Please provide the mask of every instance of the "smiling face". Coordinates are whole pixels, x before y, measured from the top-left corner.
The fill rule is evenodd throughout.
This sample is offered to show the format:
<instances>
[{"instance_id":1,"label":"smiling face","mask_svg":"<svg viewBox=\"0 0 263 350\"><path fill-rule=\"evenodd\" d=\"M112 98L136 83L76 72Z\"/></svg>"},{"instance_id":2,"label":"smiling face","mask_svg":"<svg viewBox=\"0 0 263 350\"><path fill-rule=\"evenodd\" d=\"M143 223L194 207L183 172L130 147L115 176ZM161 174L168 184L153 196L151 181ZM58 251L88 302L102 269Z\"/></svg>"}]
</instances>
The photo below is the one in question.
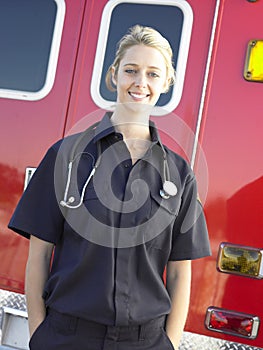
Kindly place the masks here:
<instances>
[{"instance_id":1,"label":"smiling face","mask_svg":"<svg viewBox=\"0 0 263 350\"><path fill-rule=\"evenodd\" d=\"M163 56L160 51L152 47L143 45L134 45L126 51L121 61L117 73L113 67L112 70L112 79L117 88L117 103L129 105L134 107L139 104L154 106L157 102L161 93L165 92L169 85L169 80L167 77L167 69L164 57Z\"/></svg>"}]
</instances>

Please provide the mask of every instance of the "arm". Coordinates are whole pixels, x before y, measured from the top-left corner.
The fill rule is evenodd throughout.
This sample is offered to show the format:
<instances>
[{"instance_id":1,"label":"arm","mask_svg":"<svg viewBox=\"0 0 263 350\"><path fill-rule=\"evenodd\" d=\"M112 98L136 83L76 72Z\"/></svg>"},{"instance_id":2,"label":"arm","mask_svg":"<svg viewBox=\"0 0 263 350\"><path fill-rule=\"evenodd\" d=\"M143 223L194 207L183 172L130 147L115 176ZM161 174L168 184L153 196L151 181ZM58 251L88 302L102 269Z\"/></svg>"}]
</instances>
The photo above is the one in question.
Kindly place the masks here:
<instances>
[{"instance_id":1,"label":"arm","mask_svg":"<svg viewBox=\"0 0 263 350\"><path fill-rule=\"evenodd\" d=\"M178 349L180 341L182 335L186 320L188 311L190 296L191 278L191 260L185 260L183 261L169 261L167 268L167 289L171 299L172 305L171 311L167 318L166 329L167 334L176 350Z\"/></svg>"},{"instance_id":2,"label":"arm","mask_svg":"<svg viewBox=\"0 0 263 350\"><path fill-rule=\"evenodd\" d=\"M26 268L26 272L25 289L27 302L28 314L30 337L36 329L44 319L46 314L45 306L44 301L42 297L43 292L45 283L48 277L50 266L51 257L53 249L53 244L41 240L34 236L31 236L30 243L28 259Z\"/></svg>"}]
</instances>

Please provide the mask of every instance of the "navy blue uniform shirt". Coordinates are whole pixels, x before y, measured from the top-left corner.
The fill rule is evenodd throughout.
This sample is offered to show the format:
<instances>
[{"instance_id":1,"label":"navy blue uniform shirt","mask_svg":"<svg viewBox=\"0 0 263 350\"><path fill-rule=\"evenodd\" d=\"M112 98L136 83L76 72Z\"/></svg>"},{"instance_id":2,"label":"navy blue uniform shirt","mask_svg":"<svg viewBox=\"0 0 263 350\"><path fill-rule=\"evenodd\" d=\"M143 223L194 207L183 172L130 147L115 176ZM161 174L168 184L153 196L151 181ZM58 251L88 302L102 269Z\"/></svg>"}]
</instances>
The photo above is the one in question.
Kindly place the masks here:
<instances>
[{"instance_id":1,"label":"navy blue uniform shirt","mask_svg":"<svg viewBox=\"0 0 263 350\"><path fill-rule=\"evenodd\" d=\"M164 269L168 261L196 259L210 254L209 242L203 210L197 198L196 179L188 163L175 153L165 147L172 182L176 184L179 192L173 197L164 200L159 193L163 183L163 154L155 127L151 123L152 142L146 154L134 164L121 134L116 133L111 122L107 113L93 133L89 133L76 149L68 197L72 197L73 204L77 203L86 180L98 156L97 146L99 141L102 152L100 163L94 177L87 186L82 205L76 209L64 209L59 202L63 199L67 178L67 170L70 153L80 134L67 137L51 147L40 164L21 199L9 224L9 228L28 238L33 235L41 239L55 244L55 249L53 263L43 296L46 306L60 312L108 325L120 325L141 324L162 315L169 314L171 305L170 298L163 282Z\"/></svg>"}]
</instances>

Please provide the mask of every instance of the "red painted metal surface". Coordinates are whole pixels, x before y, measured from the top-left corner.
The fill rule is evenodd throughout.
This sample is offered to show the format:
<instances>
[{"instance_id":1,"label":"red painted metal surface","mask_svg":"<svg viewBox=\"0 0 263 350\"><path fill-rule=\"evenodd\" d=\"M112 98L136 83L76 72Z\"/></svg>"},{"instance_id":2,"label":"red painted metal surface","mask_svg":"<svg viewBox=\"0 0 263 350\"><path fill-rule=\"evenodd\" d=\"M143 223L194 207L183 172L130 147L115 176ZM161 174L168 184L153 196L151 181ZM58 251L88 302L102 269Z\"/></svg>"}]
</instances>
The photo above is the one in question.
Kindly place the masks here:
<instances>
[{"instance_id":1,"label":"red painted metal surface","mask_svg":"<svg viewBox=\"0 0 263 350\"><path fill-rule=\"evenodd\" d=\"M205 185L201 190L210 234L213 256L193 263L193 284L190 310L186 330L217 337L219 335L205 330L204 320L207 307L211 305L257 315L263 320L263 311L260 298L263 292L262 281L223 274L216 271L216 259L219 243L225 241L258 247L262 247L263 169L262 155L263 143L262 139L263 123L261 108L262 84L246 82L242 77L247 42L251 39L262 37L261 18L263 11L263 2L236 1L221 1L204 109L200 140L207 164L199 157L195 168L199 183L206 182L205 169L209 174L207 197ZM84 117L88 116L88 124L99 118L102 113L94 113L98 108L92 100L90 93L90 84L102 11L107 1L74 0L66 2L66 16L55 84L50 94L41 101L33 102L0 99L1 136L0 141L0 262L0 288L23 292L24 284L24 271L28 246L28 242L9 231L6 226L14 208L23 190L24 172L27 166L36 166L50 144L67 133ZM203 86L210 36L217 0L188 0L194 12L194 22L183 93L180 104L172 114L154 119L161 130L163 141L190 159ZM263 330L254 342L231 337L231 340L244 342L263 347ZM183 141L177 145L177 138Z\"/></svg>"},{"instance_id":2,"label":"red painted metal surface","mask_svg":"<svg viewBox=\"0 0 263 350\"><path fill-rule=\"evenodd\" d=\"M221 10L221 21L217 31L218 46L214 52L213 63L213 69L210 73L208 90L203 117L202 136L202 146L206 157L209 176L208 192L205 208L213 252L213 257L208 261L199 261L194 264L194 277L191 311L188 321L189 328L195 323L197 332L202 332L202 317L198 315L207 304L256 315L262 320L263 316L262 300L263 290L262 281L243 277L221 274L215 271L215 264L219 243L224 241L262 248L263 220L262 212L263 204L263 165L262 158L263 140L262 136L263 128L262 110L260 101L263 91L263 85L259 83L252 83L246 81L242 78L247 45L250 39L262 38L261 17L263 10L263 2L251 3L244 1L227 1L222 3ZM222 338L238 341L257 346L263 347L263 334L261 329L256 340L251 341L221 335ZM208 335L215 336L213 332L206 331Z\"/></svg>"}]
</instances>

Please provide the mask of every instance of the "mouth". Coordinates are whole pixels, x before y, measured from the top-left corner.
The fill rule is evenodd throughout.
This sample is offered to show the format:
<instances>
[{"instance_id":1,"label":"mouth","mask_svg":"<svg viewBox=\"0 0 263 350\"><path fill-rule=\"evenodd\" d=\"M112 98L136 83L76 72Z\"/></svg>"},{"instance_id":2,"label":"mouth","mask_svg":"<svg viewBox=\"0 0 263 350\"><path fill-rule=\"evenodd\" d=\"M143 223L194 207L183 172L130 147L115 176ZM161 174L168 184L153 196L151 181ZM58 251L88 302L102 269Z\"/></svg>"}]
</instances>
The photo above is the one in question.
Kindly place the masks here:
<instances>
[{"instance_id":1,"label":"mouth","mask_svg":"<svg viewBox=\"0 0 263 350\"><path fill-rule=\"evenodd\" d=\"M128 92L131 97L135 100L137 101L141 101L149 97L151 95L149 94L145 94L133 92Z\"/></svg>"}]
</instances>

